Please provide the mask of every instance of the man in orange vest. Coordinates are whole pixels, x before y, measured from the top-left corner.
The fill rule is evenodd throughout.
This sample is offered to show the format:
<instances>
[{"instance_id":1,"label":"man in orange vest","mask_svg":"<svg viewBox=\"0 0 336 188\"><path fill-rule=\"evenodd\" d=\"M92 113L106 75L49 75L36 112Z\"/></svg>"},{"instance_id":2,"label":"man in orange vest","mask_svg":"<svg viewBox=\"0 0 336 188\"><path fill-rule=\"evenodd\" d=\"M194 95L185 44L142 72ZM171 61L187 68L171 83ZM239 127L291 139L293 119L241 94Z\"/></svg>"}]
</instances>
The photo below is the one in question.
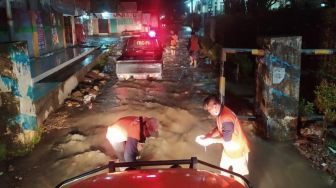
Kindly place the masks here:
<instances>
[{"instance_id":1,"label":"man in orange vest","mask_svg":"<svg viewBox=\"0 0 336 188\"><path fill-rule=\"evenodd\" d=\"M120 162L130 162L135 161L138 151L138 144L145 142L146 138L151 137L157 137L159 128L157 120L153 118L133 116L127 116L117 120L114 124L108 127L106 137L109 141L113 148Z\"/></svg>"},{"instance_id":2,"label":"man in orange vest","mask_svg":"<svg viewBox=\"0 0 336 188\"><path fill-rule=\"evenodd\" d=\"M221 168L228 169L232 166L232 171L238 173L242 175L249 175L248 165L248 157L249 149L247 140L245 135L241 127L238 119L236 115L227 107L221 104L219 100L216 96L208 96L204 101L203 106L211 115L216 117L218 119L216 121L217 125L214 129L205 135L201 135L196 137L196 142L203 146L207 146L214 143L220 143L224 146L222 153L220 165ZM236 179L244 185L242 180L239 178ZM228 175L225 172L220 172L224 175Z\"/></svg>"},{"instance_id":3,"label":"man in orange vest","mask_svg":"<svg viewBox=\"0 0 336 188\"><path fill-rule=\"evenodd\" d=\"M199 41L198 37L196 36L194 31L192 31L191 34L191 38L189 40L188 45L188 49L190 57L190 66L193 66L195 69L197 66L197 60L199 53L200 48Z\"/></svg>"},{"instance_id":4,"label":"man in orange vest","mask_svg":"<svg viewBox=\"0 0 336 188\"><path fill-rule=\"evenodd\" d=\"M178 37L172 29L171 32L170 45L171 51L171 55L174 55L175 57L177 44L178 40Z\"/></svg>"}]
</instances>

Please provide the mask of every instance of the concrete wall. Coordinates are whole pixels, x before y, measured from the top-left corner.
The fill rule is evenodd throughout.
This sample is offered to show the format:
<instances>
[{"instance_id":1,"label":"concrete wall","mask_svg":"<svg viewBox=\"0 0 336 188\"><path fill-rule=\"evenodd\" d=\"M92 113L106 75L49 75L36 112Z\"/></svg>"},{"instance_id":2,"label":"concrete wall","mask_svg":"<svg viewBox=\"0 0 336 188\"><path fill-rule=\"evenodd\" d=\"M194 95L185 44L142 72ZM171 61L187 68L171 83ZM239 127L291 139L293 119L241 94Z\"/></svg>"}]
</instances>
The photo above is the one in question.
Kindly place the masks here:
<instances>
[{"instance_id":1,"label":"concrete wall","mask_svg":"<svg viewBox=\"0 0 336 188\"><path fill-rule=\"evenodd\" d=\"M95 35L99 35L98 20L98 18L93 18L91 23L92 25L92 34Z\"/></svg>"},{"instance_id":2,"label":"concrete wall","mask_svg":"<svg viewBox=\"0 0 336 188\"><path fill-rule=\"evenodd\" d=\"M91 21L92 32L89 32L89 35L101 35L115 33L121 33L122 31L129 30L139 30L141 29L141 25L134 23L133 19L108 19L108 33L102 33L99 31L98 22L98 18L92 18ZM110 25L113 24L115 25Z\"/></svg>"},{"instance_id":3,"label":"concrete wall","mask_svg":"<svg viewBox=\"0 0 336 188\"><path fill-rule=\"evenodd\" d=\"M122 31L129 30L142 30L143 28L142 24L147 25L153 27L158 27L158 18L148 13L145 14L140 12L135 12L131 13L109 13L108 16L104 17L98 14L98 18L93 18L91 17L88 28L89 28L88 35L103 35L115 33L121 33ZM108 33L102 33L99 29L99 19L107 19L108 21ZM146 15L149 18L145 19Z\"/></svg>"},{"instance_id":4,"label":"concrete wall","mask_svg":"<svg viewBox=\"0 0 336 188\"><path fill-rule=\"evenodd\" d=\"M15 42L11 43L0 44L0 97L0 114L1 118L0 131L1 136L0 141L5 144L7 148L12 149L18 148L22 145L30 144L37 131L36 111L33 102L33 81L30 72L30 63L28 54L27 43L25 42Z\"/></svg>"},{"instance_id":5,"label":"concrete wall","mask_svg":"<svg viewBox=\"0 0 336 188\"><path fill-rule=\"evenodd\" d=\"M256 106L257 111L261 117L261 124L258 124L257 130L268 138L276 140L290 140L296 137L298 114L299 94L301 67L301 51L302 37L281 37L279 38L264 38L260 40L260 44L265 50L265 56L258 59L256 83Z\"/></svg>"},{"instance_id":6,"label":"concrete wall","mask_svg":"<svg viewBox=\"0 0 336 188\"><path fill-rule=\"evenodd\" d=\"M37 124L42 125L44 120L48 117L50 113L61 107L64 102L64 101L71 93L73 89L77 87L78 83L82 81L85 77L86 73L92 69L98 62L97 60L101 55L97 57L91 62L91 63L84 67L83 67L79 70L73 75L65 81L59 84L59 86L57 87L42 98L34 102L35 107L36 105Z\"/></svg>"},{"instance_id":7,"label":"concrete wall","mask_svg":"<svg viewBox=\"0 0 336 188\"><path fill-rule=\"evenodd\" d=\"M0 128L0 145L5 144L9 154L6 156L15 156L16 151L27 151L27 147L33 146L40 137L40 127L43 126L43 122L48 116L52 112L60 107L72 91L85 76L85 74L97 64L97 60L100 56L94 59L88 64L77 70L75 74L62 83L57 83L56 87L49 91L42 97L36 100L36 93L34 93L37 85L33 81L31 74L30 64L26 42L16 42L10 43L0 44ZM36 83L40 84L44 83Z\"/></svg>"},{"instance_id":8,"label":"concrete wall","mask_svg":"<svg viewBox=\"0 0 336 188\"><path fill-rule=\"evenodd\" d=\"M11 9L13 21L13 30L14 30L12 38L10 40L9 34L10 32L8 24L6 12L6 8L4 7L0 7L0 15L1 19L0 20L0 42L19 41L28 41L28 47L29 53L32 57L33 53L33 42L32 29L31 16L29 12L27 11L27 7L26 5L23 5L19 6L15 6Z\"/></svg>"}]
</instances>

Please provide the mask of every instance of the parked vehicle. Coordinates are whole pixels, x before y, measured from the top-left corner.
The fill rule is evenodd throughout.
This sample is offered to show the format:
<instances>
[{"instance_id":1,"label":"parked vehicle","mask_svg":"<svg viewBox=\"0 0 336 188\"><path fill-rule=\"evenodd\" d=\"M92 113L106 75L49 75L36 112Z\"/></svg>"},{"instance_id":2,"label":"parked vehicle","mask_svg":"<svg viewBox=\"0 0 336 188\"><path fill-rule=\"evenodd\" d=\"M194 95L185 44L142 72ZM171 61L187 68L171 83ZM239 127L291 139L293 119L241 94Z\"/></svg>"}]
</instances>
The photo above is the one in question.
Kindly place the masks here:
<instances>
[{"instance_id":1,"label":"parked vehicle","mask_svg":"<svg viewBox=\"0 0 336 188\"><path fill-rule=\"evenodd\" d=\"M124 30L126 31L122 31L121 36L121 38L137 37L139 37L145 34L143 33L145 32L143 32L139 30Z\"/></svg>"},{"instance_id":2,"label":"parked vehicle","mask_svg":"<svg viewBox=\"0 0 336 188\"><path fill-rule=\"evenodd\" d=\"M126 40L124 48L121 56L117 59L116 68L116 73L119 79L128 79L132 77L136 79L145 79L149 78L162 79L162 74L163 60L162 56L163 52L163 49L154 31L150 31L145 35L137 36L133 36L127 39Z\"/></svg>"},{"instance_id":3,"label":"parked vehicle","mask_svg":"<svg viewBox=\"0 0 336 188\"><path fill-rule=\"evenodd\" d=\"M141 161L121 163L110 162L108 165L92 170L83 174L64 181L55 187L58 188L62 188L66 187L75 188L105 188L109 187L118 188L134 187L139 188L150 188L154 187L167 188L184 188L188 187L205 188L252 188L249 182L245 177L231 171L223 169L214 165L205 162L193 157L191 159L181 160L153 161ZM211 172L197 169L197 165L202 165L226 172L234 176L237 176L243 179L246 185L244 186L234 179L233 178L221 175ZM126 171L115 171L119 167L127 167ZM93 175L105 170L109 168L109 171L97 175ZM182 165L189 165L189 168L182 168ZM163 168L164 165L169 165L171 168ZM139 168L147 165L146 169L141 169ZM159 167L151 168L147 166L161 166Z\"/></svg>"}]
</instances>

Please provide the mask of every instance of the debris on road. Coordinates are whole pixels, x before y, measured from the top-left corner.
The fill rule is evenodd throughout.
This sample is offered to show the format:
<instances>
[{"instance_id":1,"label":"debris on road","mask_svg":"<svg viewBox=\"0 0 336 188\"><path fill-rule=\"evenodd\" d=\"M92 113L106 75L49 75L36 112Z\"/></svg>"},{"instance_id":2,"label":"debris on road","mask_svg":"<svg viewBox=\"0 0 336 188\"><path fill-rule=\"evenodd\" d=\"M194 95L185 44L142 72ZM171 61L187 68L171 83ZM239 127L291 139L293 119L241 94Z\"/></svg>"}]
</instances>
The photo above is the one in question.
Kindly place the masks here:
<instances>
[{"instance_id":1,"label":"debris on road","mask_svg":"<svg viewBox=\"0 0 336 188\"><path fill-rule=\"evenodd\" d=\"M320 136L322 135L319 129L314 126L310 126L300 131L302 135L305 135L303 137L297 140L294 144L294 145L304 157L310 160L314 168L319 169L326 172L330 174L334 177L336 178L336 155L331 151L326 146L323 142Z\"/></svg>"},{"instance_id":2,"label":"debris on road","mask_svg":"<svg viewBox=\"0 0 336 188\"><path fill-rule=\"evenodd\" d=\"M106 85L108 81L108 80L112 78L107 74L100 71L96 69L94 69L87 73L84 80L78 84L77 88L72 92L71 96L68 97L65 101L65 106L70 107L80 107L84 105L87 105L89 109L92 109L93 105L92 103L101 92L101 88L105 85Z\"/></svg>"},{"instance_id":3,"label":"debris on road","mask_svg":"<svg viewBox=\"0 0 336 188\"><path fill-rule=\"evenodd\" d=\"M11 172L15 170L14 166L13 165L9 165L8 170L8 172Z\"/></svg>"},{"instance_id":4,"label":"debris on road","mask_svg":"<svg viewBox=\"0 0 336 188\"><path fill-rule=\"evenodd\" d=\"M44 132L48 132L54 129L60 129L69 127L69 126L66 122L70 114L69 113L69 112L63 110L52 114L47 118L44 124L43 129ZM78 104L79 106L79 103Z\"/></svg>"}]
</instances>

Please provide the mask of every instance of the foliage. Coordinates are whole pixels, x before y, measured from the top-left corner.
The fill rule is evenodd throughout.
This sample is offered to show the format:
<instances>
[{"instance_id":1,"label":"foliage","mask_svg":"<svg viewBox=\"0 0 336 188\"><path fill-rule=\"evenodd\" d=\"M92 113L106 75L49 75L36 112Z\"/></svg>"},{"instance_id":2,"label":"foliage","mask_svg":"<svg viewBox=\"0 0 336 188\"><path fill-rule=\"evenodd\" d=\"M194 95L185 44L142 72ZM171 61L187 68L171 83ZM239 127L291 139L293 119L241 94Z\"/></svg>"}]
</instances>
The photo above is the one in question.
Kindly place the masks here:
<instances>
[{"instance_id":1,"label":"foliage","mask_svg":"<svg viewBox=\"0 0 336 188\"><path fill-rule=\"evenodd\" d=\"M209 37L205 36L200 38L201 48L201 53L202 55L207 57L212 61L216 61L220 60L221 52L222 47L218 44L213 42Z\"/></svg>"},{"instance_id":2,"label":"foliage","mask_svg":"<svg viewBox=\"0 0 336 188\"><path fill-rule=\"evenodd\" d=\"M329 136L327 136L326 141L326 146L330 147L335 150L336 150L336 138L332 136L327 137Z\"/></svg>"},{"instance_id":3,"label":"foliage","mask_svg":"<svg viewBox=\"0 0 336 188\"><path fill-rule=\"evenodd\" d=\"M97 61L96 59L97 63L96 67L101 70L103 69L103 68L108 62L109 53L108 52L104 53L98 57Z\"/></svg>"},{"instance_id":4,"label":"foliage","mask_svg":"<svg viewBox=\"0 0 336 188\"><path fill-rule=\"evenodd\" d=\"M224 0L224 6L226 15L228 15L247 14L245 13L252 14L265 12L275 9L273 8L282 9L305 9L320 8L321 4L321 1L317 0L303 0L297 1L299 0L246 0ZM335 7L335 1L331 0L327 0L329 1L325 2L329 7ZM279 6L274 6L274 5L278 5Z\"/></svg>"},{"instance_id":5,"label":"foliage","mask_svg":"<svg viewBox=\"0 0 336 188\"><path fill-rule=\"evenodd\" d=\"M226 66L229 70L226 71L233 73L235 72L238 75L235 75L236 79L240 79L241 77L246 78L250 78L252 73L253 75L254 73L254 68L253 70L254 61L249 54L243 53L241 53L237 54L228 54L227 56L227 60L226 64L230 66ZM240 68L237 70L238 66Z\"/></svg>"},{"instance_id":6,"label":"foliage","mask_svg":"<svg viewBox=\"0 0 336 188\"><path fill-rule=\"evenodd\" d=\"M39 142L40 142L43 131L42 127L39 127L35 129L35 133L32 139L27 143L22 143L14 145L10 148L6 149L5 144L3 147L5 147L3 151L2 148L2 146L0 143L0 162L3 154L4 159L8 158L24 156L31 152Z\"/></svg>"},{"instance_id":7,"label":"foliage","mask_svg":"<svg viewBox=\"0 0 336 188\"><path fill-rule=\"evenodd\" d=\"M6 145L1 143L0 144L0 161L4 160L6 157Z\"/></svg>"},{"instance_id":8,"label":"foliage","mask_svg":"<svg viewBox=\"0 0 336 188\"><path fill-rule=\"evenodd\" d=\"M228 15L241 14L245 14L246 10L246 4L245 0L225 0L224 2L224 6L225 10L224 12Z\"/></svg>"},{"instance_id":9,"label":"foliage","mask_svg":"<svg viewBox=\"0 0 336 188\"><path fill-rule=\"evenodd\" d=\"M268 12L262 12L258 14L234 15L236 16L226 15L221 15L216 17L216 41L225 47L236 48L257 48L256 39L261 36L302 36L303 43L302 44L302 48L310 48L314 49L319 48L335 48L336 35L333 34L336 32L336 9L311 9L307 10L297 9L281 9ZM328 47L322 41L328 41Z\"/></svg>"},{"instance_id":10,"label":"foliage","mask_svg":"<svg viewBox=\"0 0 336 188\"><path fill-rule=\"evenodd\" d=\"M188 15L188 16L186 20L187 23L186 24L192 27L193 30L198 31L201 25L201 23L202 19L200 14L195 13Z\"/></svg>"},{"instance_id":11,"label":"foliage","mask_svg":"<svg viewBox=\"0 0 336 188\"><path fill-rule=\"evenodd\" d=\"M248 12L251 13L257 12L270 10L273 4L274 5L275 3L279 3L282 1L280 0L248 0L247 5L246 4Z\"/></svg>"},{"instance_id":12,"label":"foliage","mask_svg":"<svg viewBox=\"0 0 336 188\"><path fill-rule=\"evenodd\" d=\"M312 102L306 101L305 99L301 99L303 100L300 100L299 105L299 112L300 116L308 116L313 114L315 110L314 105L314 103Z\"/></svg>"},{"instance_id":13,"label":"foliage","mask_svg":"<svg viewBox=\"0 0 336 188\"><path fill-rule=\"evenodd\" d=\"M325 80L323 81L322 81L320 85L316 88L315 93L316 97L315 99L315 103L319 111L323 113L325 116L326 121L332 122L336 121L336 86L334 83L330 83Z\"/></svg>"}]
</instances>

